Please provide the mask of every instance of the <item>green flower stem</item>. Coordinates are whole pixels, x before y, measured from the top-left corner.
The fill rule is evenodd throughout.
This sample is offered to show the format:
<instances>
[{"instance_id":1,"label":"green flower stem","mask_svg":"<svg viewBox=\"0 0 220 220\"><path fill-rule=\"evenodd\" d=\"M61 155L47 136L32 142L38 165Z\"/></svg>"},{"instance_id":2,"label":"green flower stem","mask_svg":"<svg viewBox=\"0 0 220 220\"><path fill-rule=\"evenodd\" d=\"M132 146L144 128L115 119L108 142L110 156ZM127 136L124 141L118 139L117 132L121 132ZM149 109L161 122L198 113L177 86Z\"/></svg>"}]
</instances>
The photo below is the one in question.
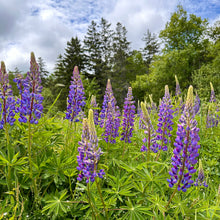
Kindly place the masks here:
<instances>
[{"instance_id":1,"label":"green flower stem","mask_svg":"<svg viewBox=\"0 0 220 220\"><path fill-rule=\"evenodd\" d=\"M96 216L94 212L95 209L91 201L90 195L90 191L89 182L87 185L88 197L89 203L92 210L92 219L95 219L96 220Z\"/></svg>"},{"instance_id":2,"label":"green flower stem","mask_svg":"<svg viewBox=\"0 0 220 220\"><path fill-rule=\"evenodd\" d=\"M105 205L102 195L100 186L97 180L97 178L95 178L95 180L99 194L104 208L105 212L105 216L107 220L108 220L108 212Z\"/></svg>"},{"instance_id":3,"label":"green flower stem","mask_svg":"<svg viewBox=\"0 0 220 220\"><path fill-rule=\"evenodd\" d=\"M31 150L32 140L31 142L32 137L31 132L31 125L29 120L28 125L28 155L30 170L30 176L32 180L33 174L32 165Z\"/></svg>"},{"instance_id":4,"label":"green flower stem","mask_svg":"<svg viewBox=\"0 0 220 220\"><path fill-rule=\"evenodd\" d=\"M8 165L7 180L8 189L10 192L11 188L11 164L10 166L11 160L10 150L9 135L8 130L7 123L4 124L5 128L5 132L6 142L7 147L8 159L8 163L9 161Z\"/></svg>"},{"instance_id":5,"label":"green flower stem","mask_svg":"<svg viewBox=\"0 0 220 220\"><path fill-rule=\"evenodd\" d=\"M217 198L216 207L219 207L220 203L220 195L218 195ZM211 220L214 219L215 213L216 213L216 209L215 209L212 216Z\"/></svg>"},{"instance_id":6,"label":"green flower stem","mask_svg":"<svg viewBox=\"0 0 220 220\"><path fill-rule=\"evenodd\" d=\"M72 188L70 176L69 176L68 180L69 178L69 185L71 194L73 199L74 199L74 195L72 191ZM75 192L74 191L74 193L75 193Z\"/></svg>"}]
</instances>

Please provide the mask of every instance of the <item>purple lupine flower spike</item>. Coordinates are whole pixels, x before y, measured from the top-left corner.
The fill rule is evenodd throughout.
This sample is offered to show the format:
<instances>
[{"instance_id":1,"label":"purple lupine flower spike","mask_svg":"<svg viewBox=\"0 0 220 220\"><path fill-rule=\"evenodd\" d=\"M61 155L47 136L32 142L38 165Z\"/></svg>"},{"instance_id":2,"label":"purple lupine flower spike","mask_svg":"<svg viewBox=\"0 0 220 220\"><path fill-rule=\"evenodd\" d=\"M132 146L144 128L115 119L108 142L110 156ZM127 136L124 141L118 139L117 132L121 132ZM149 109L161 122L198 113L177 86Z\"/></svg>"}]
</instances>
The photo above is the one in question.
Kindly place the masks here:
<instances>
[{"instance_id":1,"label":"purple lupine flower spike","mask_svg":"<svg viewBox=\"0 0 220 220\"><path fill-rule=\"evenodd\" d=\"M169 137L171 137L171 133L170 132L174 129L172 128L173 122L173 115L174 111L172 110L173 106L171 104L171 100L168 87L166 84L165 89L165 95L162 100L159 108L159 112L158 117L159 115L158 121L159 123L157 124L158 128L158 129L156 130L157 134L156 140L160 142L157 146L159 150L167 151L167 146L168 142L170 143Z\"/></svg>"},{"instance_id":2,"label":"purple lupine flower spike","mask_svg":"<svg viewBox=\"0 0 220 220\"><path fill-rule=\"evenodd\" d=\"M177 76L175 75L176 86L176 90L175 94L177 97L180 96L181 92L179 82Z\"/></svg>"},{"instance_id":3,"label":"purple lupine flower spike","mask_svg":"<svg viewBox=\"0 0 220 220\"><path fill-rule=\"evenodd\" d=\"M125 98L124 107L122 123L122 131L121 136L122 136L120 140L125 141L125 143L131 143L131 142L130 138L132 137L132 133L134 125L135 109L132 93L132 88L130 87L129 86L128 91L127 98Z\"/></svg>"},{"instance_id":4,"label":"purple lupine flower spike","mask_svg":"<svg viewBox=\"0 0 220 220\"><path fill-rule=\"evenodd\" d=\"M98 125L99 121L98 117L99 117L98 111L97 106L98 108L96 101L96 97L92 95L91 100L91 107L94 113L94 121L95 125Z\"/></svg>"},{"instance_id":5,"label":"purple lupine flower spike","mask_svg":"<svg viewBox=\"0 0 220 220\"><path fill-rule=\"evenodd\" d=\"M197 143L200 139L198 134L199 130L197 127L197 121L193 118L195 117L193 101L193 88L194 87L190 86L188 91L186 103L183 114L179 120L178 129L176 134L177 134L174 145L175 147L173 151L174 154L172 158L172 163L173 167L169 173L171 178L166 180L169 182L169 186L172 187L176 185L178 191L182 190L184 192L192 185L194 181L192 179L192 174L196 172L194 166L197 162L197 158L199 155L198 150L201 146Z\"/></svg>"},{"instance_id":6,"label":"purple lupine flower spike","mask_svg":"<svg viewBox=\"0 0 220 220\"><path fill-rule=\"evenodd\" d=\"M194 110L195 114L199 113L200 107L200 99L197 93L196 94L194 108Z\"/></svg>"},{"instance_id":7,"label":"purple lupine flower spike","mask_svg":"<svg viewBox=\"0 0 220 220\"><path fill-rule=\"evenodd\" d=\"M73 72L73 76L70 78L72 79L70 87L70 91L69 91L67 108L66 117L64 117L72 122L73 121L78 122L79 120L80 119L76 116L79 116L80 113L82 113L82 109L85 105L86 104L84 100L85 100L84 93L85 95L84 90L81 78L79 74L79 71L77 66L75 66Z\"/></svg>"},{"instance_id":8,"label":"purple lupine flower spike","mask_svg":"<svg viewBox=\"0 0 220 220\"><path fill-rule=\"evenodd\" d=\"M143 143L144 143L141 148L141 151L144 152L144 151L148 152L148 160L149 158L150 150L152 150L155 154L157 151L157 145L155 137L156 135L153 127L152 124L148 111L146 108L146 106L142 101L141 103L141 107L143 114L143 121L145 125L146 129L144 132L146 134L147 138L146 137L143 139Z\"/></svg>"},{"instance_id":9,"label":"purple lupine flower spike","mask_svg":"<svg viewBox=\"0 0 220 220\"><path fill-rule=\"evenodd\" d=\"M0 114L0 129L4 129L3 128L6 123L8 123L11 125L13 125L15 121L14 117L15 115L16 110L15 107L15 102L14 98L12 94L11 86L9 85L8 74L7 74L4 62L2 60L1 64L0 73Z\"/></svg>"},{"instance_id":10,"label":"purple lupine flower spike","mask_svg":"<svg viewBox=\"0 0 220 220\"><path fill-rule=\"evenodd\" d=\"M199 162L199 166L198 177L196 180L195 184L193 185L198 186L204 185L202 186L208 187L208 186L205 180L205 176L204 171L202 166L202 162L200 158Z\"/></svg>"},{"instance_id":11,"label":"purple lupine flower spike","mask_svg":"<svg viewBox=\"0 0 220 220\"><path fill-rule=\"evenodd\" d=\"M27 121L32 124L37 124L39 119L40 119L43 112L43 105L42 107L43 96L41 95L42 87L40 84L41 82L40 76L39 67L35 59L35 56L33 52L31 52L30 70L31 71L27 72L27 76L24 80L20 77L19 77L14 80L17 84L20 93L20 97L17 102L19 105L18 110L20 114L19 121L20 122L26 123Z\"/></svg>"},{"instance_id":12,"label":"purple lupine flower spike","mask_svg":"<svg viewBox=\"0 0 220 220\"><path fill-rule=\"evenodd\" d=\"M87 119L83 119L83 126L82 141L79 142L80 147L78 148L79 154L77 157L78 166L77 169L82 172L78 175L78 176L77 180L80 181L84 178L86 178L86 183L89 183L89 181L94 182L96 177L103 178L103 175L105 175L105 173L103 169L102 169L98 171L97 169L98 163L100 159L101 154L103 153L99 147L98 149L98 142L94 121L93 110L89 109L89 116L87 121Z\"/></svg>"},{"instance_id":13,"label":"purple lupine flower spike","mask_svg":"<svg viewBox=\"0 0 220 220\"><path fill-rule=\"evenodd\" d=\"M116 142L115 138L119 136L119 132L120 120L120 116L119 114L112 105L110 101L108 104L108 108L106 110L106 119L104 127L105 129L104 133L101 135L103 136L106 143L112 143L112 144L116 143Z\"/></svg>"},{"instance_id":14,"label":"purple lupine flower spike","mask_svg":"<svg viewBox=\"0 0 220 220\"><path fill-rule=\"evenodd\" d=\"M107 113L108 103L110 102L113 108L117 108L118 110L118 107L116 105L116 100L113 94L113 92L111 84L110 79L108 79L105 93L103 102L102 107L100 114L100 127L103 128L105 124L105 120L107 119L106 116L107 118Z\"/></svg>"}]
</instances>

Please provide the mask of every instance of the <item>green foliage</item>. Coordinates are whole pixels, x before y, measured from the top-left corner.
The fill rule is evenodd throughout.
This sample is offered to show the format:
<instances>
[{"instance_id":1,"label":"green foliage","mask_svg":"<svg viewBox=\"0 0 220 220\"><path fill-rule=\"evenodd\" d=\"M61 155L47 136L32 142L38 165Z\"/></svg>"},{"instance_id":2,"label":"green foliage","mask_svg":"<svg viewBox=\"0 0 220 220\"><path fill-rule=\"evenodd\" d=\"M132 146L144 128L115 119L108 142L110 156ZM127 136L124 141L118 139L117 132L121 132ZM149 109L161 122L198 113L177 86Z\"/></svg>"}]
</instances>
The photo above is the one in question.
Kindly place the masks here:
<instances>
[{"instance_id":1,"label":"green foliage","mask_svg":"<svg viewBox=\"0 0 220 220\"><path fill-rule=\"evenodd\" d=\"M202 20L201 17L197 17L196 15L192 14L188 15L181 5L177 5L177 11L175 11L172 15L170 20L166 25L165 29L160 32L160 37L164 40L166 49L170 51L171 50L176 50L174 49L180 50L184 49L191 45L196 49L200 47L202 35L206 29L208 23L206 19Z\"/></svg>"}]
</instances>

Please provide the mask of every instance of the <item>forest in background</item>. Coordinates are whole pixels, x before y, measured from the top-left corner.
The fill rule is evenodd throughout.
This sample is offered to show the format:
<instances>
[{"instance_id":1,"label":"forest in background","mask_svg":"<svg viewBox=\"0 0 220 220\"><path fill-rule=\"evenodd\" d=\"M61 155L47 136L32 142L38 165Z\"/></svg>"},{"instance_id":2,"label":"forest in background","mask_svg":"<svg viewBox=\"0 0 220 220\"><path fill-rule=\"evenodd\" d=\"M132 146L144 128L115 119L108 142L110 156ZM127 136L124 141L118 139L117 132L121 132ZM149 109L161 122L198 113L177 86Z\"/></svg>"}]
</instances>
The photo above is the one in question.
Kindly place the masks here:
<instances>
[{"instance_id":1,"label":"forest in background","mask_svg":"<svg viewBox=\"0 0 220 220\"><path fill-rule=\"evenodd\" d=\"M132 50L131 45L127 38L127 31L125 26L118 22L114 30L113 26L106 19L102 18L99 23L92 21L88 28L87 32L82 42L77 36L71 38L67 43L64 54L59 54L53 73L47 72L46 63L40 56L38 60L42 80L45 111L47 111L49 107L53 102L55 98L59 95L59 99L56 103L56 110L62 111L66 109L66 103L72 74L74 66L78 66L82 77L87 100L91 99L91 95L95 95L100 106L106 86L107 79L111 80L113 86L113 90L118 104L121 108L129 86L132 87L135 100L141 100L148 99L148 95L152 94L153 99L156 103L164 94L163 88L168 83L171 93L175 92L175 75L178 77L181 89L186 91L189 85L193 85L201 100L206 102L210 89L210 82L212 82L217 96L219 96L220 88L220 21L216 21L214 24L210 25L206 19L202 19L193 14L189 14L179 5L166 24L164 29L160 31L159 36L147 30L142 39L144 42L144 47L137 50ZM14 94L18 94L17 88L13 80L17 74L22 74L16 67L15 71L10 71L9 77Z\"/></svg>"}]
</instances>

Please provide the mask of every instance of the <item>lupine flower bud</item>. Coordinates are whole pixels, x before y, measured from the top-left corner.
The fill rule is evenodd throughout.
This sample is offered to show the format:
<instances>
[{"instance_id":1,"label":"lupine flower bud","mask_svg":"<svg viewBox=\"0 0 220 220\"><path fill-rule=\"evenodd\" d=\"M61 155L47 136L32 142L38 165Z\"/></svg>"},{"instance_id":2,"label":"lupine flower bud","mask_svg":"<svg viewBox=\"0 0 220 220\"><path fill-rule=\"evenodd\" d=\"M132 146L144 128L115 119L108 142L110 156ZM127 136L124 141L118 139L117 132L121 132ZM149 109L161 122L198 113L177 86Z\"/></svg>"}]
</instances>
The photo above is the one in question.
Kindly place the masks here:
<instances>
[{"instance_id":1,"label":"lupine flower bud","mask_svg":"<svg viewBox=\"0 0 220 220\"><path fill-rule=\"evenodd\" d=\"M71 77L72 81L71 82L70 89L68 97L68 102L66 115L66 119L70 120L72 123L73 119L76 123L77 122L80 120L76 117L82 112L82 109L85 105L86 104L84 100L85 100L84 93L85 95L83 85L80 77L78 68L79 67L75 66L73 72L73 76Z\"/></svg>"},{"instance_id":2,"label":"lupine flower bud","mask_svg":"<svg viewBox=\"0 0 220 220\"><path fill-rule=\"evenodd\" d=\"M122 136L120 140L124 140L126 144L127 143L131 143L130 137L131 138L132 137L132 133L134 125L135 109L132 93L132 88L130 87L129 86L128 91L127 98L125 98L124 107L123 117L122 121L122 128L123 132L121 133L121 137Z\"/></svg>"},{"instance_id":3,"label":"lupine flower bud","mask_svg":"<svg viewBox=\"0 0 220 220\"><path fill-rule=\"evenodd\" d=\"M43 111L43 107L42 104L43 98L41 94L42 89L40 76L39 67L35 59L34 53L32 51L31 53L30 70L27 74L27 76L24 80L20 77L15 79L14 81L17 82L17 86L19 90L20 94L20 98L16 101L19 105L18 110L20 114L19 122L21 122L25 123L28 121L32 124L37 124L39 119L40 119Z\"/></svg>"},{"instance_id":4,"label":"lupine flower bud","mask_svg":"<svg viewBox=\"0 0 220 220\"><path fill-rule=\"evenodd\" d=\"M215 94L214 89L214 88L211 82L210 81L211 93L210 98L210 102L216 102Z\"/></svg>"},{"instance_id":5,"label":"lupine flower bud","mask_svg":"<svg viewBox=\"0 0 220 220\"><path fill-rule=\"evenodd\" d=\"M208 187L208 185L206 184L204 172L202 165L202 162L200 158L199 162L199 166L198 177L196 180L195 184L193 185L197 186L201 185L199 186L204 185L206 187Z\"/></svg>"},{"instance_id":6,"label":"lupine flower bud","mask_svg":"<svg viewBox=\"0 0 220 220\"><path fill-rule=\"evenodd\" d=\"M77 169L82 172L78 175L78 176L77 180L80 181L84 178L86 178L86 183L89 183L89 181L94 182L96 177L103 178L103 175L105 175L105 173L103 169L97 171L98 162L102 153L103 153L99 147L98 149L98 142L94 121L93 110L89 109L89 116L87 121L87 119L83 119L83 126L82 141L79 142L80 147L78 148L79 154L77 157L78 166Z\"/></svg>"},{"instance_id":7,"label":"lupine flower bud","mask_svg":"<svg viewBox=\"0 0 220 220\"><path fill-rule=\"evenodd\" d=\"M91 100L91 108L93 109L94 115L94 121L95 125L98 125L99 120L98 119L99 116L98 113L97 105L96 100L96 96L92 95Z\"/></svg>"},{"instance_id":8,"label":"lupine flower bud","mask_svg":"<svg viewBox=\"0 0 220 220\"><path fill-rule=\"evenodd\" d=\"M143 114L142 110L140 106L139 99L138 102L137 114L139 118L139 129L146 129L146 127L143 121Z\"/></svg>"},{"instance_id":9,"label":"lupine flower bud","mask_svg":"<svg viewBox=\"0 0 220 220\"><path fill-rule=\"evenodd\" d=\"M200 128L197 128L197 122L194 118L195 114L194 115L193 100L193 88L194 87L190 86L188 91L186 103L183 114L179 120L178 129L176 134L177 134L174 145L175 147L173 151L172 163L173 167L169 173L171 178L167 180L169 183L169 187L173 187L176 183L178 191L182 190L184 192L192 185L194 181L192 179L192 174L197 172L193 165L197 163L197 159L198 155L199 157L198 150L201 146L197 144L200 139L198 133Z\"/></svg>"},{"instance_id":10,"label":"lupine flower bud","mask_svg":"<svg viewBox=\"0 0 220 220\"><path fill-rule=\"evenodd\" d=\"M176 90L175 95L178 96L182 93L181 92L179 82L177 77L175 74L176 86Z\"/></svg>"},{"instance_id":11,"label":"lupine flower bud","mask_svg":"<svg viewBox=\"0 0 220 220\"><path fill-rule=\"evenodd\" d=\"M1 62L0 75L0 129L4 129L3 128L6 123L8 123L11 125L13 125L15 121L14 117L15 115L16 110L15 107L15 101L13 95L12 97L12 92L11 87L9 84L8 75L6 71L5 65L3 61Z\"/></svg>"},{"instance_id":12,"label":"lupine flower bud","mask_svg":"<svg viewBox=\"0 0 220 220\"><path fill-rule=\"evenodd\" d=\"M170 131L174 130L173 129L172 127L173 123L173 115L174 111L172 110L173 106L171 105L171 101L169 91L169 89L167 85L165 87L165 95L162 100L159 108L159 112L158 116L159 116L158 120L159 122L157 126L158 126L158 129L156 131L158 135L156 136L157 141L160 141L157 146L159 150L163 149L165 151L167 150L167 146L169 137L171 137L171 135ZM170 144L170 139L169 142Z\"/></svg>"},{"instance_id":13,"label":"lupine flower bud","mask_svg":"<svg viewBox=\"0 0 220 220\"><path fill-rule=\"evenodd\" d=\"M141 103L141 107L143 114L143 120L146 127L146 130L143 132L147 135L147 139L146 136L143 140L143 144L144 143L141 148L142 153L143 152L145 151L149 151L151 150L156 153L157 151L157 145L156 141L155 136L156 135L152 125L150 117L148 112L146 108L146 106L142 101Z\"/></svg>"},{"instance_id":14,"label":"lupine flower bud","mask_svg":"<svg viewBox=\"0 0 220 220\"><path fill-rule=\"evenodd\" d=\"M151 105L151 110L155 112L157 112L157 107L155 103L154 103L152 98L152 94L150 95L149 96L149 97Z\"/></svg>"},{"instance_id":15,"label":"lupine flower bud","mask_svg":"<svg viewBox=\"0 0 220 220\"><path fill-rule=\"evenodd\" d=\"M219 111L217 104L216 106L216 101L214 89L212 84L210 81L211 90L211 94L208 108L208 112L206 122L206 127L208 128L213 127L217 127L220 119L220 117L217 112Z\"/></svg>"}]
</instances>

